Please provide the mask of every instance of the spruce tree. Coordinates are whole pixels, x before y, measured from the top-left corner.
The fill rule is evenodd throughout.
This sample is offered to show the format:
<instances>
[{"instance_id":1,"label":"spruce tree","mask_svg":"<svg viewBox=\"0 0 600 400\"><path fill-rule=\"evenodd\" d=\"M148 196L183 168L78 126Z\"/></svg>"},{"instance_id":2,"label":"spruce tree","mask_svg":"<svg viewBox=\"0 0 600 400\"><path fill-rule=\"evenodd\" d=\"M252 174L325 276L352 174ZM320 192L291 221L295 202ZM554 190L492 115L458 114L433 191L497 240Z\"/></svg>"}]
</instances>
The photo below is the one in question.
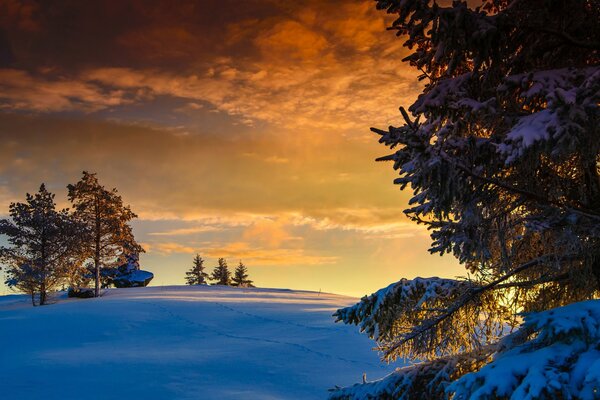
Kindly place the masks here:
<instances>
[{"instance_id":1,"label":"spruce tree","mask_svg":"<svg viewBox=\"0 0 600 400\"><path fill-rule=\"evenodd\" d=\"M95 297L99 296L100 291L102 270L106 268L112 268L124 252L139 254L145 250L136 242L129 222L138 216L129 207L124 204L116 189L108 190L100 184L95 174L84 171L81 180L75 184L68 185L68 196L73 205L75 217L87 226L86 245L84 249L85 256L93 261L93 269L95 288Z\"/></svg>"},{"instance_id":2,"label":"spruce tree","mask_svg":"<svg viewBox=\"0 0 600 400\"><path fill-rule=\"evenodd\" d=\"M432 240L431 253L454 255L467 269L469 279L405 278L363 299L357 305L336 311L337 320L358 325L375 340L387 361L403 358L425 361L398 371L380 383L333 391L332 399L367 398L585 398L598 382L591 377L577 385L569 383L586 371L573 372L579 356L600 345L600 335L589 331L582 318L599 318L594 312L570 313L543 310L564 306L573 311L575 302L599 297L600 286L600 0L484 0L476 9L459 0L446 7L429 0L377 0L377 7L397 16L392 25L411 52L404 61L420 72L420 79L426 82L422 93L408 109L401 107L403 126L371 130L380 135L380 142L395 151L377 160L390 161L400 174L395 183L414 192L405 213L410 219L429 228ZM581 348L572 347L568 358L548 358L536 368L537 378L517 369L523 364L510 357L580 340ZM507 328L517 328L520 312L530 312L517 333L501 340ZM511 379L495 379L488 372L500 367ZM591 309L595 303L580 303L580 308Z\"/></svg>"},{"instance_id":3,"label":"spruce tree","mask_svg":"<svg viewBox=\"0 0 600 400\"><path fill-rule=\"evenodd\" d=\"M231 274L228 268L226 260L223 258L218 258L218 265L213 271L211 275L211 279L215 281L214 285L229 285L231 284L230 280Z\"/></svg>"},{"instance_id":4,"label":"spruce tree","mask_svg":"<svg viewBox=\"0 0 600 400\"><path fill-rule=\"evenodd\" d=\"M35 307L35 294L39 293L39 305L46 304L48 292L55 289L65 281L71 269L77 260L78 251L81 245L80 241L84 227L71 217L66 209L58 211L54 200L55 195L49 192L43 183L35 195L27 194L25 203L11 203L9 209L10 219L0 219L0 235L7 236L10 247L0 247L0 254L3 264L7 265L7 286L14 287L29 294Z\"/></svg>"},{"instance_id":5,"label":"spruce tree","mask_svg":"<svg viewBox=\"0 0 600 400\"><path fill-rule=\"evenodd\" d=\"M248 279L247 269L245 265L240 261L234 272L234 275L232 279L232 285L240 287L253 287L253 281Z\"/></svg>"},{"instance_id":6,"label":"spruce tree","mask_svg":"<svg viewBox=\"0 0 600 400\"><path fill-rule=\"evenodd\" d=\"M204 261L198 253L194 259L192 268L186 272L186 283L189 285L206 285L207 283L208 274L204 270L204 264L203 266Z\"/></svg>"}]
</instances>

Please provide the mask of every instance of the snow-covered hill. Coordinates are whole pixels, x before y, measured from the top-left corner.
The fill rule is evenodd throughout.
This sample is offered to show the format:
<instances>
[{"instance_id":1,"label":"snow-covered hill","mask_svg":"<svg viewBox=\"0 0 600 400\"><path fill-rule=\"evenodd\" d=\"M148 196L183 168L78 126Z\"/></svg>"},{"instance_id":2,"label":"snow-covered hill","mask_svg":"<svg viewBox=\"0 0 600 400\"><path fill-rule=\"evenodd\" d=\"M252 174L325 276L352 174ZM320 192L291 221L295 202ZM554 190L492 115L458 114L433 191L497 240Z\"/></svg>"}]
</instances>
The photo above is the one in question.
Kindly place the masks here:
<instances>
[{"instance_id":1,"label":"snow-covered hill","mask_svg":"<svg viewBox=\"0 0 600 400\"><path fill-rule=\"evenodd\" d=\"M172 286L109 290L99 299L58 299L57 304L32 308L26 296L0 296L0 391L2 398L17 399L244 399L318 399L327 397L327 389L335 385L346 386L361 380L362 372L372 379L388 374L394 368L381 363L372 348L374 343L353 327L333 323L332 311L354 303L357 299L331 294L276 289Z\"/></svg>"}]
</instances>

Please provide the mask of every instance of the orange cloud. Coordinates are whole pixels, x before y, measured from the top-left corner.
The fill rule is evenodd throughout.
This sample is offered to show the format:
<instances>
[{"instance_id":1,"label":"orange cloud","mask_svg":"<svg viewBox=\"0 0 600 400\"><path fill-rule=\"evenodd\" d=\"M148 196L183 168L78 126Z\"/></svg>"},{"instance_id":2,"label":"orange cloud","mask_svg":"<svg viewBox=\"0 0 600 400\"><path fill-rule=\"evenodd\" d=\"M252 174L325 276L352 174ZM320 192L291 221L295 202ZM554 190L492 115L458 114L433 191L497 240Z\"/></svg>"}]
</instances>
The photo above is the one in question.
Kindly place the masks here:
<instances>
[{"instance_id":1,"label":"orange cloud","mask_svg":"<svg viewBox=\"0 0 600 400\"><path fill-rule=\"evenodd\" d=\"M232 242L220 246L218 245L202 249L202 254L214 258L222 257L234 260L241 260L248 265L278 265L282 266L287 265L317 265L332 264L337 262L340 257L334 256L307 255L304 249L268 249L252 247L248 242Z\"/></svg>"},{"instance_id":2,"label":"orange cloud","mask_svg":"<svg viewBox=\"0 0 600 400\"><path fill-rule=\"evenodd\" d=\"M286 218L274 216L268 219L263 219L255 222L247 228L245 230L242 237L245 240L260 244L263 246L271 248L279 248L282 244L294 241L302 241L301 237L294 236L285 228L288 223Z\"/></svg>"},{"instance_id":3,"label":"orange cloud","mask_svg":"<svg viewBox=\"0 0 600 400\"><path fill-rule=\"evenodd\" d=\"M219 231L219 228L212 226L200 226L198 227L185 228L166 230L168 231L156 232L152 232L148 234L151 236L181 236L193 234L198 233L202 233Z\"/></svg>"},{"instance_id":4,"label":"orange cloud","mask_svg":"<svg viewBox=\"0 0 600 400\"><path fill-rule=\"evenodd\" d=\"M161 255L169 255L175 253L195 254L196 250L195 248L178 243L174 242L161 242L157 243L140 243L147 253L153 253Z\"/></svg>"},{"instance_id":5,"label":"orange cloud","mask_svg":"<svg viewBox=\"0 0 600 400\"><path fill-rule=\"evenodd\" d=\"M420 89L413 72L401 67L399 61L406 53L399 40L382 28L388 23L385 14L376 12L372 5L361 2L349 2L341 4L308 1L270 4L272 15L262 20L254 18L236 19L225 24L223 43L215 48L212 42L206 43L206 35L192 17L205 18L201 7L192 1L181 5L186 12L171 10L161 5L138 10L147 21L124 30L115 40L116 45L127 48L126 57L138 57L137 63L111 62L104 66L89 63L87 69L64 75L34 75L22 70L3 71L4 78L0 77L1 107L49 112L79 110L86 112L111 109L133 102L140 105L161 95L183 100L188 104L207 104L216 110L237 118L240 123L250 126L267 123L290 129L334 129L338 131L360 130L365 132L370 125L386 125L394 121L396 106L410 102ZM193 106L183 108L179 105L175 109L191 115L195 111ZM149 58L159 59L154 67L140 67L150 63ZM165 59L178 63L176 67L165 66Z\"/></svg>"},{"instance_id":6,"label":"orange cloud","mask_svg":"<svg viewBox=\"0 0 600 400\"><path fill-rule=\"evenodd\" d=\"M133 101L127 98L122 90L105 90L92 83L79 80L65 79L48 79L42 76L36 77L22 70L10 69L0 69L0 98L5 100L0 102L0 109L9 110L30 110L46 112L76 110L88 112L130 103Z\"/></svg>"},{"instance_id":7,"label":"orange cloud","mask_svg":"<svg viewBox=\"0 0 600 400\"><path fill-rule=\"evenodd\" d=\"M263 57L267 59L281 59L287 62L310 61L325 55L325 51L329 46L327 39L323 36L294 20L285 20L275 24L272 28L256 36L254 42L259 49Z\"/></svg>"}]
</instances>

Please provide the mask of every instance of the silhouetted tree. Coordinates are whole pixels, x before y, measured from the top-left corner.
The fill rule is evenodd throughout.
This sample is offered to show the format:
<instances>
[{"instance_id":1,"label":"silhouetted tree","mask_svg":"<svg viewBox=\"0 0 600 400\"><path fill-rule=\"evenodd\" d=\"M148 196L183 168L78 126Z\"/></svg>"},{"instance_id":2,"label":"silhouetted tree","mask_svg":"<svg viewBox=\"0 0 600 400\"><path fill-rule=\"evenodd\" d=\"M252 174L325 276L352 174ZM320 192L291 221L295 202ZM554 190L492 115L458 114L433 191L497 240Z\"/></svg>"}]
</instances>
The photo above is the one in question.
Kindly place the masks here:
<instances>
[{"instance_id":1,"label":"silhouetted tree","mask_svg":"<svg viewBox=\"0 0 600 400\"><path fill-rule=\"evenodd\" d=\"M245 287L253 287L253 281L248 279L247 269L245 265L240 261L234 272L234 275L232 279L232 286Z\"/></svg>"},{"instance_id":2,"label":"silhouetted tree","mask_svg":"<svg viewBox=\"0 0 600 400\"><path fill-rule=\"evenodd\" d=\"M71 217L66 209L57 211L54 199L55 195L49 192L43 183L35 195L27 194L25 203L11 203L9 209L10 219L0 219L0 234L8 237L9 247L0 247L0 254L2 261L7 267L7 285L18 289L31 295L33 305L35 306L35 294L39 292L39 305L46 304L48 291L56 289L60 284L64 282L75 262L81 242L82 233L84 227Z\"/></svg>"},{"instance_id":3,"label":"silhouetted tree","mask_svg":"<svg viewBox=\"0 0 600 400\"><path fill-rule=\"evenodd\" d=\"M95 297L99 296L99 292L101 285L101 269L113 267L118 258L124 251L138 253L145 251L136 242L129 222L138 216L130 210L130 206L125 206L116 189L108 190L99 183L95 173L91 173L84 171L81 180L75 184L68 185L68 196L74 207L76 218L84 223L87 227L86 246L83 250L88 258L93 259L94 269Z\"/></svg>"},{"instance_id":4,"label":"silhouetted tree","mask_svg":"<svg viewBox=\"0 0 600 400\"><path fill-rule=\"evenodd\" d=\"M228 268L226 260L223 258L218 258L218 265L213 271L211 275L211 279L215 281L214 285L230 285L231 283L230 278L231 274Z\"/></svg>"},{"instance_id":5,"label":"silhouetted tree","mask_svg":"<svg viewBox=\"0 0 600 400\"><path fill-rule=\"evenodd\" d=\"M189 285L206 285L207 283L208 274L204 271L205 269L204 264L203 266L204 260L197 254L194 259L192 268L186 272L186 283Z\"/></svg>"},{"instance_id":6,"label":"silhouetted tree","mask_svg":"<svg viewBox=\"0 0 600 400\"><path fill-rule=\"evenodd\" d=\"M420 278L400 281L365 298L355 306L339 310L335 316L343 322L357 324L374 339L387 360L406 358L426 361L393 373L385 382L335 391L332 398L472 398L477 391L477 398L585 398L598 388L598 382L590 378L578 386L570 383L585 372L573 372L579 356L583 364L586 350L600 346L600 335L587 331L587 322L572 322L578 326L568 333L543 310L599 296L600 281L600 0L485 0L475 9L460 0L446 8L431 0L377 0L377 7L397 16L391 27L406 37L404 45L413 51L404 60L420 72L425 84L422 94L407 110L401 108L404 126L372 130L395 152L378 160L391 161L400 174L395 183L414 192L406 216L431 230L432 253L451 253L468 269L469 279ZM495 365L517 353L516 346L527 352L568 344L569 337L583 347L572 347L568 357L539 360L531 374L518 372L519 360ZM517 326L519 312L543 312L536 316L530 315L518 333L502 342L498 341L508 327ZM497 367L511 377L495 380L487 373ZM557 310L564 322L570 316Z\"/></svg>"}]
</instances>

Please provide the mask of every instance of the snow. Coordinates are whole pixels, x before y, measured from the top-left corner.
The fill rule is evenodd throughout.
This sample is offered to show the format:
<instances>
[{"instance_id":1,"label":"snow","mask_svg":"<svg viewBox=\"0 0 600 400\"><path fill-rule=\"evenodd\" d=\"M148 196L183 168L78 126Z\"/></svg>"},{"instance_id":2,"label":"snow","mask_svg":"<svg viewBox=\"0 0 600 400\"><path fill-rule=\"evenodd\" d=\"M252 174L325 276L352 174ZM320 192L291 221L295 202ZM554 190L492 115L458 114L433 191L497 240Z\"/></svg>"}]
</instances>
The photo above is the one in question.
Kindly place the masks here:
<instances>
[{"instance_id":1,"label":"snow","mask_svg":"<svg viewBox=\"0 0 600 400\"><path fill-rule=\"evenodd\" d=\"M151 272L143 270L136 270L131 272L129 272L131 273L118 277L123 279L124 278L132 282L144 283L147 279L151 280L154 276Z\"/></svg>"},{"instance_id":2,"label":"snow","mask_svg":"<svg viewBox=\"0 0 600 400\"><path fill-rule=\"evenodd\" d=\"M500 350L492 361L478 371L464 376L450 385L448 390L454 393L456 399L487 399L491 396L505 396L510 399L529 400L540 398L575 398L583 400L599 399L600 387L600 363L598 359L600 342L600 300L591 300L572 304L562 307L526 315L521 331L507 337L503 341L504 348ZM522 331L533 337L515 346L515 337L522 337Z\"/></svg>"},{"instance_id":3,"label":"snow","mask_svg":"<svg viewBox=\"0 0 600 400\"><path fill-rule=\"evenodd\" d=\"M205 285L110 289L99 299L68 299L61 293L56 303L42 307L32 307L27 296L0 296L0 393L9 398L30 399L34 398L59 399L82 397L89 399L121 398L168 399L310 399L327 398L329 389L336 385L347 386L361 380L363 372L372 379L387 375L394 368L380 362L372 342L353 327L334 323L331 314L338 309L355 303L357 299L339 295L277 289L215 287Z\"/></svg>"},{"instance_id":4,"label":"snow","mask_svg":"<svg viewBox=\"0 0 600 400\"><path fill-rule=\"evenodd\" d=\"M545 109L544 110L522 117L507 135L507 141L511 143L520 143L521 149L517 154L522 155L524 149L526 149L532 146L539 141L549 140L550 136L548 131L548 127L553 127L558 125L555 114L551 110ZM500 145L501 152L506 148L508 152L512 148L509 146L504 146ZM509 158L508 162L512 162L515 157Z\"/></svg>"},{"instance_id":5,"label":"snow","mask_svg":"<svg viewBox=\"0 0 600 400\"><path fill-rule=\"evenodd\" d=\"M516 87L521 89L519 96L524 105L534 104L542 99L547 103L544 108L528 115L519 117L516 123L507 134L505 142L498 146L499 152L506 157L505 164L509 165L517 160L525 154L526 150L536 145L548 142L552 148L551 155L556 156L558 152L565 149L574 148L578 145L577 138L585 132L585 126L590 123L589 119L590 111L596 109L600 97L598 89L600 82L600 70L597 66L579 69L569 68L539 71L533 73L513 75L505 79L505 84L500 87L500 92L505 91L510 87Z\"/></svg>"}]
</instances>

